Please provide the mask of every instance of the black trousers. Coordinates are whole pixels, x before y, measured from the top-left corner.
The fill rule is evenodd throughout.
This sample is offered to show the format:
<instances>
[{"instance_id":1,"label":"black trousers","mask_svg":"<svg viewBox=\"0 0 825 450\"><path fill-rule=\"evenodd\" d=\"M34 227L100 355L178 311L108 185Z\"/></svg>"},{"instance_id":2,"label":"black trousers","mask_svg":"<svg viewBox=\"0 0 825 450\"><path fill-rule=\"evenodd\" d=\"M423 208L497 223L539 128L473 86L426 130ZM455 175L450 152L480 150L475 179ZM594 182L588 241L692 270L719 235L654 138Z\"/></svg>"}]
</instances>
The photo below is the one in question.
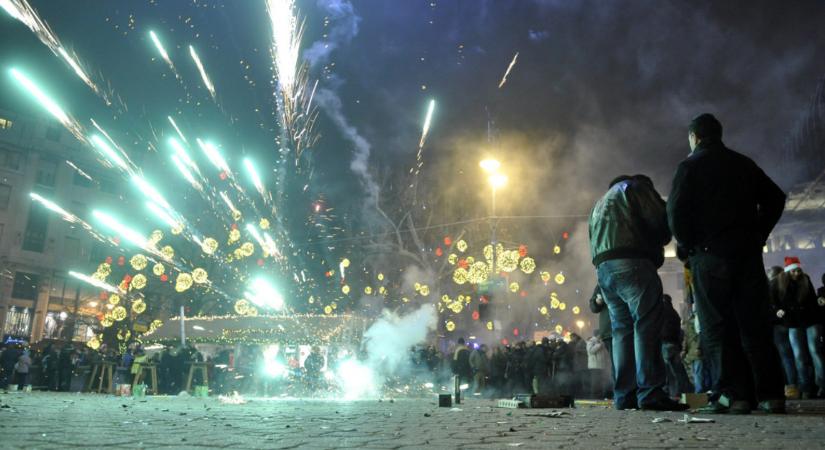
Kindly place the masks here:
<instances>
[{"instance_id":1,"label":"black trousers","mask_svg":"<svg viewBox=\"0 0 825 450\"><path fill-rule=\"evenodd\" d=\"M714 392L727 395L737 400L754 401L784 399L783 378L779 355L773 343L768 300L768 284L761 255L733 258L725 258L707 253L698 252L690 257L696 306L701 332L702 344L712 368L712 388Z\"/></svg>"}]
</instances>

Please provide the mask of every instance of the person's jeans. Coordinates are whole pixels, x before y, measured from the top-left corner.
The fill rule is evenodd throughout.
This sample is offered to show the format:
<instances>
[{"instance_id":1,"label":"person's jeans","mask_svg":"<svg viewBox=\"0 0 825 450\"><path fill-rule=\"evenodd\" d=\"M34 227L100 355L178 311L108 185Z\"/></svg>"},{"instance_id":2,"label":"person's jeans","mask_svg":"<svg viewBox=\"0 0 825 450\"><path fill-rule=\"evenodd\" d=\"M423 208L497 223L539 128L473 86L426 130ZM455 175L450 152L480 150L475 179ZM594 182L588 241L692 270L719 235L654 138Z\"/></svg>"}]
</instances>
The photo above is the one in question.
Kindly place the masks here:
<instances>
[{"instance_id":1,"label":"person's jeans","mask_svg":"<svg viewBox=\"0 0 825 450\"><path fill-rule=\"evenodd\" d=\"M712 389L710 382L711 380L709 368L707 366L701 359L699 359L692 362L692 369L694 377L695 393L705 393Z\"/></svg>"},{"instance_id":2,"label":"person's jeans","mask_svg":"<svg viewBox=\"0 0 825 450\"><path fill-rule=\"evenodd\" d=\"M663 307L662 302L663 293L662 284L653 263L645 259L616 259L603 262L597 268L598 280L608 307L612 327L614 378L614 404L617 409L643 407L666 398L663 388L665 384L665 373L661 350L661 323Z\"/></svg>"},{"instance_id":3,"label":"person's jeans","mask_svg":"<svg viewBox=\"0 0 825 450\"><path fill-rule=\"evenodd\" d=\"M662 353L665 364L667 387L668 392L671 397L677 397L683 393L694 391L695 387L691 383L688 376L683 362L680 355L680 349L678 344L669 342L663 342L662 347Z\"/></svg>"},{"instance_id":4,"label":"person's jeans","mask_svg":"<svg viewBox=\"0 0 825 450\"><path fill-rule=\"evenodd\" d=\"M789 329L780 323L773 326L773 335L774 343L780 356L785 376L785 385L797 385L799 382L794 356L789 337Z\"/></svg>"},{"instance_id":5,"label":"person's jeans","mask_svg":"<svg viewBox=\"0 0 825 450\"><path fill-rule=\"evenodd\" d=\"M801 389L805 392L815 392L815 387L810 376L810 369L807 362L812 360L815 377L815 385L821 389L825 389L825 365L823 365L823 351L821 341L823 333L823 325L814 325L806 328L789 328L789 336L797 371L800 379ZM810 353L810 359L806 356Z\"/></svg>"},{"instance_id":6,"label":"person's jeans","mask_svg":"<svg viewBox=\"0 0 825 450\"><path fill-rule=\"evenodd\" d=\"M705 362L710 364L712 373L712 389L715 394L723 394L736 400L756 401L784 399L783 380L780 358L773 342L768 299L768 285L761 254L756 254L745 257L725 258L701 251L690 256L690 264L692 269L695 303L702 334Z\"/></svg>"}]
</instances>

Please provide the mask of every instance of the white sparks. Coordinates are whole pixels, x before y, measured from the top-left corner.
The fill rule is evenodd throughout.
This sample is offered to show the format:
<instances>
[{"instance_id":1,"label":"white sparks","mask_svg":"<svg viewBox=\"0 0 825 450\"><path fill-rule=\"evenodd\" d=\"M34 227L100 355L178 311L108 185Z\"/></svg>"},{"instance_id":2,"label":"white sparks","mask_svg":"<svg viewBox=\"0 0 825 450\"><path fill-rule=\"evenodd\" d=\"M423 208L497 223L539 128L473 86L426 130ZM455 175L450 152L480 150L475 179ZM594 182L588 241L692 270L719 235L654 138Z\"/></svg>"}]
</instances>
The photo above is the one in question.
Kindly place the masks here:
<instances>
[{"instance_id":1,"label":"white sparks","mask_svg":"<svg viewBox=\"0 0 825 450\"><path fill-rule=\"evenodd\" d=\"M517 61L519 54L520 53L516 52L505 73L498 87L499 89L503 87L503 85L507 82L507 78Z\"/></svg>"},{"instance_id":2,"label":"white sparks","mask_svg":"<svg viewBox=\"0 0 825 450\"><path fill-rule=\"evenodd\" d=\"M216 94L215 89L200 59L193 46L190 45L189 48L191 56L200 73L202 79L205 86L214 100Z\"/></svg>"},{"instance_id":3,"label":"white sparks","mask_svg":"<svg viewBox=\"0 0 825 450\"><path fill-rule=\"evenodd\" d=\"M139 233L127 227L119 222L111 216L98 210L93 210L92 215L104 225L108 228L117 233L125 239L130 242L141 248L145 248L147 246L148 240Z\"/></svg>"},{"instance_id":4,"label":"white sparks","mask_svg":"<svg viewBox=\"0 0 825 450\"><path fill-rule=\"evenodd\" d=\"M111 162L125 171L129 172L130 168L115 150L104 140L99 135L95 135L90 138L90 140L99 151Z\"/></svg>"},{"instance_id":5,"label":"white sparks","mask_svg":"<svg viewBox=\"0 0 825 450\"><path fill-rule=\"evenodd\" d=\"M188 144L188 142L178 126L174 120L171 116L167 116L167 117L169 121L180 137L183 142Z\"/></svg>"},{"instance_id":6,"label":"white sparks","mask_svg":"<svg viewBox=\"0 0 825 450\"><path fill-rule=\"evenodd\" d=\"M123 292L118 288L109 284L86 275L75 271L68 271L69 275L96 287L112 293L118 294Z\"/></svg>"},{"instance_id":7,"label":"white sparks","mask_svg":"<svg viewBox=\"0 0 825 450\"><path fill-rule=\"evenodd\" d=\"M161 56L164 61L174 70L174 66L168 54L165 49L160 40L154 31L149 31L150 37Z\"/></svg>"},{"instance_id":8,"label":"white sparks","mask_svg":"<svg viewBox=\"0 0 825 450\"><path fill-rule=\"evenodd\" d=\"M419 145L419 148L423 148L431 125L431 122L434 111L435 105L435 100L430 100L427 112L422 130L422 134Z\"/></svg>"}]
</instances>

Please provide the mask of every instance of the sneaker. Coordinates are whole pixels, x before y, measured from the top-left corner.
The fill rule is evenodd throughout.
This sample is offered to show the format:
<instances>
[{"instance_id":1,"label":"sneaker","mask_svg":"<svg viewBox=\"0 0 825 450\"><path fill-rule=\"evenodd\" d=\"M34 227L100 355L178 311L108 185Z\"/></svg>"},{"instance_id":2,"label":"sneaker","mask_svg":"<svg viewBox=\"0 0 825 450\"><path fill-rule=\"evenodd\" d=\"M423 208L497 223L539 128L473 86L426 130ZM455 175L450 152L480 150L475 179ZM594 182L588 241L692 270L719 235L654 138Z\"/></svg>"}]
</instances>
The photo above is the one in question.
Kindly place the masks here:
<instances>
[{"instance_id":1,"label":"sneaker","mask_svg":"<svg viewBox=\"0 0 825 450\"><path fill-rule=\"evenodd\" d=\"M785 398L788 399L792 400L796 400L800 398L801 394L797 386L795 385L786 385L784 390L785 392Z\"/></svg>"},{"instance_id":2,"label":"sneaker","mask_svg":"<svg viewBox=\"0 0 825 450\"><path fill-rule=\"evenodd\" d=\"M710 401L707 405L697 408L695 412L702 414L725 414L729 412L729 407L721 404L719 401Z\"/></svg>"},{"instance_id":3,"label":"sneaker","mask_svg":"<svg viewBox=\"0 0 825 450\"><path fill-rule=\"evenodd\" d=\"M685 404L679 403L669 398L664 398L645 405L641 405L641 410L666 411L684 411L690 409L689 405Z\"/></svg>"},{"instance_id":4,"label":"sneaker","mask_svg":"<svg viewBox=\"0 0 825 450\"><path fill-rule=\"evenodd\" d=\"M758 409L764 412L771 414L784 414L786 411L785 405L785 401L781 399L775 400L768 400L759 402Z\"/></svg>"}]
</instances>

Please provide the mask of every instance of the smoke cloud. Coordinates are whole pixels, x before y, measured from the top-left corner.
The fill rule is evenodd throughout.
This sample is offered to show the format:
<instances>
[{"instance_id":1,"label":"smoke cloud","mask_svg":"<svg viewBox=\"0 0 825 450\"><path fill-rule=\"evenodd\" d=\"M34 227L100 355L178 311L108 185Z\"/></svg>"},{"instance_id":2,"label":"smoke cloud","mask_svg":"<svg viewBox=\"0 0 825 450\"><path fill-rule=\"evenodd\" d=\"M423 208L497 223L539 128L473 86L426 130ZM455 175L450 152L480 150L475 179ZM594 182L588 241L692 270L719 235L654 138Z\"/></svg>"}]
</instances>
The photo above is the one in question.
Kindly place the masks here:
<instances>
[{"instance_id":1,"label":"smoke cloud","mask_svg":"<svg viewBox=\"0 0 825 450\"><path fill-rule=\"evenodd\" d=\"M367 362L376 372L389 376L408 370L410 362L410 348L426 341L429 332L435 329L437 320L437 314L434 305L426 304L405 315L400 315L384 309L382 316L370 326L364 334L364 345L368 354Z\"/></svg>"}]
</instances>

